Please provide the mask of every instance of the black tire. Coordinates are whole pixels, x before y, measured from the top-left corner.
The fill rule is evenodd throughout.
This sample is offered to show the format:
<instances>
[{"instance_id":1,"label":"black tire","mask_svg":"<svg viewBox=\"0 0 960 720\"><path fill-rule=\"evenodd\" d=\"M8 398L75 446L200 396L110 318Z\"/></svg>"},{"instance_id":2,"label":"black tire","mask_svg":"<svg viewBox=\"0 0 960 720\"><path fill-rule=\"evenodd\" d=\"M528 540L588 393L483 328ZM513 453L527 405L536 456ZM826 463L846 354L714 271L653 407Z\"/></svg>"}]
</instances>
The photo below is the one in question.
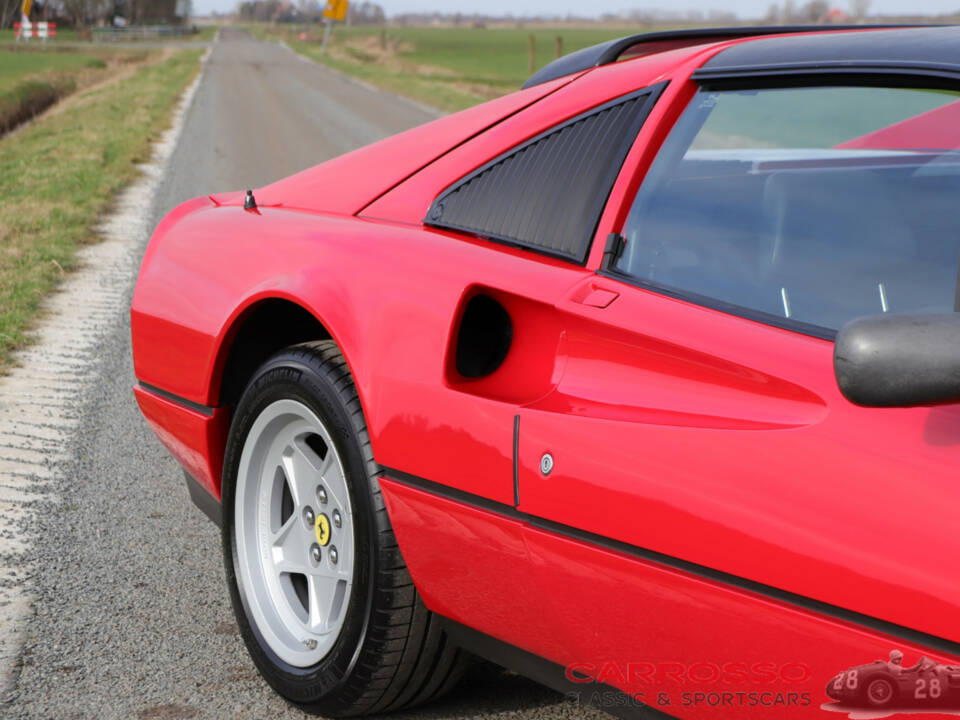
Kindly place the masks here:
<instances>
[{"instance_id":1,"label":"black tire","mask_svg":"<svg viewBox=\"0 0 960 720\"><path fill-rule=\"evenodd\" d=\"M874 676L866 681L863 686L863 690L861 698L866 705L871 708L886 708L891 706L897 699L897 691L893 682L888 678L881 676Z\"/></svg>"},{"instance_id":2,"label":"black tire","mask_svg":"<svg viewBox=\"0 0 960 720\"><path fill-rule=\"evenodd\" d=\"M233 418L225 455L223 478L223 541L225 568L232 602L241 635L259 672L280 695L308 711L334 718L387 712L433 700L454 686L466 668L468 655L453 645L415 589L392 530L377 481L380 470L374 460L359 399L346 362L333 341L320 341L293 346L277 353L257 370L242 395ZM300 401L316 413L330 431L345 469L355 521L356 551L354 582L342 629L332 649L313 668L296 668L286 664L270 650L248 617L236 570L237 552L234 535L235 489L240 456L251 425L267 405L283 397Z\"/></svg>"}]
</instances>

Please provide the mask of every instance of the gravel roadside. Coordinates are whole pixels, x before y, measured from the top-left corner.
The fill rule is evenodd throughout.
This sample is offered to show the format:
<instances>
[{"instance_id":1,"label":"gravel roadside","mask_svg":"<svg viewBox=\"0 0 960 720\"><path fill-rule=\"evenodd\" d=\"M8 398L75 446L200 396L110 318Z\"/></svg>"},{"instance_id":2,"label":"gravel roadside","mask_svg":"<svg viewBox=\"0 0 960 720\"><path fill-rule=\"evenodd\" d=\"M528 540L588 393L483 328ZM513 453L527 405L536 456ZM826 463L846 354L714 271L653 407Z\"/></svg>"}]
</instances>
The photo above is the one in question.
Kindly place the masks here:
<instances>
[{"instance_id":1,"label":"gravel roadside","mask_svg":"<svg viewBox=\"0 0 960 720\"><path fill-rule=\"evenodd\" d=\"M19 682L0 714L13 718L301 718L303 714L277 697L257 676L237 633L225 588L218 530L189 502L180 470L141 419L130 390L133 380L127 310L136 269L148 236L144 230L105 280L116 300L104 308L95 351L89 359L82 380L69 390L68 411L73 419L69 442L55 448L40 444L39 450L59 453L49 481L32 504L37 511L31 526L30 571L10 581L22 594L27 587L35 598L35 617L27 628ZM215 45L202 82L186 117L183 133L144 216L150 229L176 203L201 193L256 187L388 134L430 119L425 113L299 60L286 49L227 31ZM488 665L479 665L451 697L418 712L392 716L398 718L520 717L525 718L594 717L594 712L569 705L557 694Z\"/></svg>"}]
</instances>

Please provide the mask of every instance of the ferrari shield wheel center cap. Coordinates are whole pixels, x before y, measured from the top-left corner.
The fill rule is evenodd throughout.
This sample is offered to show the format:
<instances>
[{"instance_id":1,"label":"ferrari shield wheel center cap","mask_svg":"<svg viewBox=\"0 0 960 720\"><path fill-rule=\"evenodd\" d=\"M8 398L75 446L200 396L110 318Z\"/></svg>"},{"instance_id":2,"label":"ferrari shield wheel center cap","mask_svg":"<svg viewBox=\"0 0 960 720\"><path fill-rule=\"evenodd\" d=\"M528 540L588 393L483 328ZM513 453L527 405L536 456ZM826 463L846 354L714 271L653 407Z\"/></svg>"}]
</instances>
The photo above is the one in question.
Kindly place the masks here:
<instances>
[{"instance_id":1,"label":"ferrari shield wheel center cap","mask_svg":"<svg viewBox=\"0 0 960 720\"><path fill-rule=\"evenodd\" d=\"M316 516L316 519L314 529L317 542L322 548L330 542L330 530L331 526L329 520L325 514L321 513Z\"/></svg>"}]
</instances>

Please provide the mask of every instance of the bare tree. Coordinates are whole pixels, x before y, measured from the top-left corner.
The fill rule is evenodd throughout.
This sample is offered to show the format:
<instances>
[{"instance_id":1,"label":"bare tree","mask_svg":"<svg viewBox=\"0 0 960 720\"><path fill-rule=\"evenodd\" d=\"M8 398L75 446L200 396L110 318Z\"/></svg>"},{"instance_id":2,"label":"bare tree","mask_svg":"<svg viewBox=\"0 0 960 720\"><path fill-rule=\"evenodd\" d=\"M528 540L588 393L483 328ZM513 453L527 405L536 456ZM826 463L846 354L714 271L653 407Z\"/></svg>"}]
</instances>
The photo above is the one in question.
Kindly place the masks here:
<instances>
[{"instance_id":1,"label":"bare tree","mask_svg":"<svg viewBox=\"0 0 960 720\"><path fill-rule=\"evenodd\" d=\"M382 6L373 2L355 2L350 5L348 10L349 18L350 25L381 25L386 23L386 16Z\"/></svg>"},{"instance_id":2,"label":"bare tree","mask_svg":"<svg viewBox=\"0 0 960 720\"><path fill-rule=\"evenodd\" d=\"M67 17L73 26L79 28L85 27L95 14L99 4L98 0L61 0L62 13Z\"/></svg>"},{"instance_id":3,"label":"bare tree","mask_svg":"<svg viewBox=\"0 0 960 720\"><path fill-rule=\"evenodd\" d=\"M22 0L0 0L0 27L6 28L11 26L13 22L18 21L22 2Z\"/></svg>"},{"instance_id":4,"label":"bare tree","mask_svg":"<svg viewBox=\"0 0 960 720\"><path fill-rule=\"evenodd\" d=\"M801 16L804 21L814 23L819 21L830 9L829 4L824 0L811 0L802 7Z\"/></svg>"},{"instance_id":5,"label":"bare tree","mask_svg":"<svg viewBox=\"0 0 960 720\"><path fill-rule=\"evenodd\" d=\"M797 16L793 0L784 0L781 18L781 22L788 23L795 21Z\"/></svg>"},{"instance_id":6,"label":"bare tree","mask_svg":"<svg viewBox=\"0 0 960 720\"><path fill-rule=\"evenodd\" d=\"M851 14L858 20L863 20L867 15L869 11L871 3L871 0L850 0L849 6L850 4Z\"/></svg>"}]
</instances>

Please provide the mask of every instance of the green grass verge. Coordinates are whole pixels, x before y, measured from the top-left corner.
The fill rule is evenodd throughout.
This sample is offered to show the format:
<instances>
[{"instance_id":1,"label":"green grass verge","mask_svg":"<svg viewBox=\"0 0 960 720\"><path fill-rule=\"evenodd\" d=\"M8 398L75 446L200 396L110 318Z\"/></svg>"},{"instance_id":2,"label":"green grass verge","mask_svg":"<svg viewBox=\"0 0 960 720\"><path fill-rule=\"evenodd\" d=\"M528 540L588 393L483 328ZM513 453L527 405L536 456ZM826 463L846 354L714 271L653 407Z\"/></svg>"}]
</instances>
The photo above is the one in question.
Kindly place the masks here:
<instances>
[{"instance_id":1,"label":"green grass verge","mask_svg":"<svg viewBox=\"0 0 960 720\"><path fill-rule=\"evenodd\" d=\"M129 76L76 93L60 110L0 140L0 286L0 363L8 362L11 351L24 344L43 297L75 263L75 253L81 245L94 239L92 226L117 194L138 173L135 163L147 160L152 142L167 125L176 99L198 70L199 50L184 50L163 61L141 66Z\"/></svg>"},{"instance_id":2,"label":"green grass verge","mask_svg":"<svg viewBox=\"0 0 960 720\"><path fill-rule=\"evenodd\" d=\"M39 51L29 51L7 52L0 51L0 98L31 75L57 73L67 73L90 67L105 67L105 62L101 58L81 53L51 53Z\"/></svg>"},{"instance_id":3,"label":"green grass verge","mask_svg":"<svg viewBox=\"0 0 960 720\"><path fill-rule=\"evenodd\" d=\"M501 86L507 90L518 89L529 76L529 60L528 39L531 34L535 37L535 67L539 69L555 59L556 38L561 37L563 54L644 30L637 28L546 28L530 29L516 28L484 29L460 28L407 28L399 27L386 30L389 45L391 41L399 42L398 55L416 63L448 69L464 79ZM338 41L354 41L366 37L375 37L379 43L380 29L372 30L360 27L337 27L335 33Z\"/></svg>"},{"instance_id":4,"label":"green grass verge","mask_svg":"<svg viewBox=\"0 0 960 720\"><path fill-rule=\"evenodd\" d=\"M556 58L556 38L561 37L562 53L566 54L602 42L645 30L638 28L501 28L497 29L389 27L335 27L327 53L320 50L322 28L260 24L247 26L252 33L261 38L283 40L299 53L390 91L405 95L443 110L456 111L519 89L529 75L529 35L535 38L535 68L539 69Z\"/></svg>"},{"instance_id":5,"label":"green grass verge","mask_svg":"<svg viewBox=\"0 0 960 720\"><path fill-rule=\"evenodd\" d=\"M24 81L5 92L0 93L0 135L9 131L21 123L33 117L52 105L63 96L76 89L76 81L68 76L46 81L32 80Z\"/></svg>"},{"instance_id":6,"label":"green grass verge","mask_svg":"<svg viewBox=\"0 0 960 720\"><path fill-rule=\"evenodd\" d=\"M153 51L136 49L88 47L81 49L50 45L42 49L35 46L0 45L0 136L22 122L29 119L75 89L89 86L102 80L126 66L143 62Z\"/></svg>"},{"instance_id":7,"label":"green grass verge","mask_svg":"<svg viewBox=\"0 0 960 720\"><path fill-rule=\"evenodd\" d=\"M204 25L202 26L198 26L198 34L187 36L183 39L196 42L212 42L220 26L210 25Z\"/></svg>"},{"instance_id":8,"label":"green grass verge","mask_svg":"<svg viewBox=\"0 0 960 720\"><path fill-rule=\"evenodd\" d=\"M100 58L78 53L57 53L22 51L0 51L0 135L47 108L60 98L76 89L78 76L86 69L105 69L107 63Z\"/></svg>"}]
</instances>

